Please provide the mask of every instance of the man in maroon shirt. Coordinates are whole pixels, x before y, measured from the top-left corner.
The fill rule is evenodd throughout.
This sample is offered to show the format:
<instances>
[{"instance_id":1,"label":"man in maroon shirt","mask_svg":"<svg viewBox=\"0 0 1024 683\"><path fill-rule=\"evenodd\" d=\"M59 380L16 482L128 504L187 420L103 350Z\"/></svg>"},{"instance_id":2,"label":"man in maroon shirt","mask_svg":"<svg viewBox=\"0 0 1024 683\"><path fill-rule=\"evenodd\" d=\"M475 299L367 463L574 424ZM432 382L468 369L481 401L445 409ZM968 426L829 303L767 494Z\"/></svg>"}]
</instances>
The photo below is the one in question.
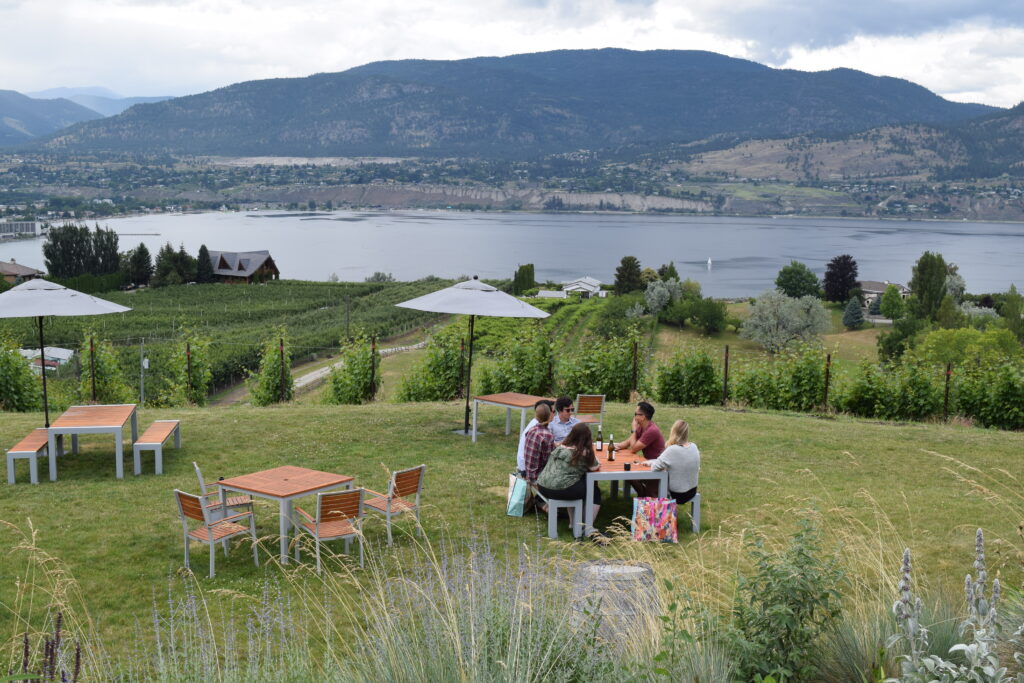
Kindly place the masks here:
<instances>
[{"instance_id":1,"label":"man in maroon shirt","mask_svg":"<svg viewBox=\"0 0 1024 683\"><path fill-rule=\"evenodd\" d=\"M642 401L637 404L633 423L636 429L627 440L616 444L616 449L628 450L642 453L647 460L654 460L661 454L665 447L665 440L659 428L652 420L655 410L650 403ZM658 487L655 481L631 481L630 483L640 496L656 497Z\"/></svg>"}]
</instances>

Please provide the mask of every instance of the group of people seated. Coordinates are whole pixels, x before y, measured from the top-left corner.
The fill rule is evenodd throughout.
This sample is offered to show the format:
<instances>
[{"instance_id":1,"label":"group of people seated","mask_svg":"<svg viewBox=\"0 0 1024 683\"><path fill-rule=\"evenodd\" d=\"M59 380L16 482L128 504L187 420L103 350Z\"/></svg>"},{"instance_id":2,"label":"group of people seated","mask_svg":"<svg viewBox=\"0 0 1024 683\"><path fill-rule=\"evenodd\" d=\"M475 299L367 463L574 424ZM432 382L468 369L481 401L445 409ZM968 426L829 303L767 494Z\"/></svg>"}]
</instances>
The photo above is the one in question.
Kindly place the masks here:
<instances>
[{"instance_id":1,"label":"group of people seated","mask_svg":"<svg viewBox=\"0 0 1024 683\"><path fill-rule=\"evenodd\" d=\"M520 436L517 457L517 469L520 475L539 490L545 498L559 500L581 500L586 498L586 473L601 470L601 463L596 456L590 426L574 416L573 401L564 395L555 401L543 400L536 402L534 417ZM701 455L695 443L689 442L689 426L685 420L674 421L667 441L653 419L656 410L649 402L642 401L637 404L630 435L625 441L609 443L607 447L642 454L646 460L643 464L655 471L668 470L669 494L680 505L688 502L696 495ZM640 496L657 497L658 487L655 481L634 481L629 482ZM601 491L594 481L593 502L593 518L597 517L601 502ZM538 508L546 513L546 507L542 505Z\"/></svg>"}]
</instances>

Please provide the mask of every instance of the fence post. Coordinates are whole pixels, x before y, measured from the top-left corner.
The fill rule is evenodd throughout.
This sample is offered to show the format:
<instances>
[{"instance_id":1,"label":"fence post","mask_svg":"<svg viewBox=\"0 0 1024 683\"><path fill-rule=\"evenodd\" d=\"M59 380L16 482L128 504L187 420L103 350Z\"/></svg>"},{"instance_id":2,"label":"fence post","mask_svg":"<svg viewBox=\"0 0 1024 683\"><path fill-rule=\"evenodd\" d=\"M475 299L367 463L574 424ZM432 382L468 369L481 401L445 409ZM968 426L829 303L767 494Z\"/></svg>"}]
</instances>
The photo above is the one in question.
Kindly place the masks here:
<instances>
[{"instance_id":1,"label":"fence post","mask_svg":"<svg viewBox=\"0 0 1024 683\"><path fill-rule=\"evenodd\" d=\"M828 400L830 380L831 358L831 354L827 354L826 357L825 376L824 395L824 406L827 411L828 408Z\"/></svg>"},{"instance_id":2,"label":"fence post","mask_svg":"<svg viewBox=\"0 0 1024 683\"><path fill-rule=\"evenodd\" d=\"M187 376L187 393L190 395L192 391L192 367L190 343L187 340L186 345Z\"/></svg>"},{"instance_id":3,"label":"fence post","mask_svg":"<svg viewBox=\"0 0 1024 683\"><path fill-rule=\"evenodd\" d=\"M725 345L724 354L724 367L723 380L722 399L721 403L724 407L727 401L728 391L729 365L729 345Z\"/></svg>"},{"instance_id":4,"label":"fence post","mask_svg":"<svg viewBox=\"0 0 1024 683\"><path fill-rule=\"evenodd\" d=\"M944 405L943 414L944 412L944 421L948 421L949 407L950 380L951 378L951 363L947 363L946 367L945 376Z\"/></svg>"},{"instance_id":5,"label":"fence post","mask_svg":"<svg viewBox=\"0 0 1024 683\"><path fill-rule=\"evenodd\" d=\"M457 398L462 398L462 394L465 383L465 338L460 339L460 376L459 389L457 393Z\"/></svg>"},{"instance_id":6,"label":"fence post","mask_svg":"<svg viewBox=\"0 0 1024 683\"><path fill-rule=\"evenodd\" d=\"M375 381L375 375L377 354L376 345L376 335L371 335L371 353L370 384L368 399L372 401L375 397L376 392Z\"/></svg>"},{"instance_id":7,"label":"fence post","mask_svg":"<svg viewBox=\"0 0 1024 683\"><path fill-rule=\"evenodd\" d=\"M141 338L140 345L140 397L139 401L140 405L144 405L145 401L145 392L144 388L145 376L145 361L144 338Z\"/></svg>"},{"instance_id":8,"label":"fence post","mask_svg":"<svg viewBox=\"0 0 1024 683\"><path fill-rule=\"evenodd\" d=\"M279 398L280 402L284 402L285 398L285 378L284 357L283 338L279 338L279 348L280 370L280 377L279 386L280 394Z\"/></svg>"},{"instance_id":9,"label":"fence post","mask_svg":"<svg viewBox=\"0 0 1024 683\"><path fill-rule=\"evenodd\" d=\"M350 295L346 295L344 300L345 302L345 315L344 319L345 329L345 336L346 340L351 340L350 331L350 305L351 299Z\"/></svg>"},{"instance_id":10,"label":"fence post","mask_svg":"<svg viewBox=\"0 0 1024 683\"><path fill-rule=\"evenodd\" d=\"M90 336L90 363L91 385L92 402L97 403L96 377L95 370L95 354L94 337ZM42 370L45 372L45 362Z\"/></svg>"},{"instance_id":11,"label":"fence post","mask_svg":"<svg viewBox=\"0 0 1024 683\"><path fill-rule=\"evenodd\" d=\"M632 377L631 392L636 391L637 390L638 376L637 378L638 370L638 342L635 338L633 342L632 359Z\"/></svg>"}]
</instances>

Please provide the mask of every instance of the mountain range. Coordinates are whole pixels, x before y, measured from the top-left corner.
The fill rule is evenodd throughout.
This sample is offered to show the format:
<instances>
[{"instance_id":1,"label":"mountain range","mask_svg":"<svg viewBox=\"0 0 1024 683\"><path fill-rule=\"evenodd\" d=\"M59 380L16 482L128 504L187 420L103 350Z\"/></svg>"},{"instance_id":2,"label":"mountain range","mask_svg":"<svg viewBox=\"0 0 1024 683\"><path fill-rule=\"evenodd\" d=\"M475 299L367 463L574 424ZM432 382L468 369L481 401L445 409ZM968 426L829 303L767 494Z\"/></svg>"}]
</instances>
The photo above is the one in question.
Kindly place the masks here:
<instances>
[{"instance_id":1,"label":"mountain range","mask_svg":"<svg viewBox=\"0 0 1024 683\"><path fill-rule=\"evenodd\" d=\"M876 127L915 123L950 126L1004 112L984 105L951 102L909 81L844 69L816 72L775 69L750 61L700 51L603 49L548 52L450 61L404 60L372 63L338 73L244 82L200 94L134 106L115 116L83 121L34 141L32 148L67 153L158 153L239 156L277 155L314 156L475 156L497 158L524 158L589 150L651 150L699 141L721 148L749 139L808 135L841 136Z\"/></svg>"},{"instance_id":2,"label":"mountain range","mask_svg":"<svg viewBox=\"0 0 1024 683\"><path fill-rule=\"evenodd\" d=\"M29 93L20 93L8 90L0 90L0 147L20 145L30 140L53 133L75 123L118 114L135 104L165 101L171 97L123 97L105 88L69 88L63 87Z\"/></svg>"}]
</instances>

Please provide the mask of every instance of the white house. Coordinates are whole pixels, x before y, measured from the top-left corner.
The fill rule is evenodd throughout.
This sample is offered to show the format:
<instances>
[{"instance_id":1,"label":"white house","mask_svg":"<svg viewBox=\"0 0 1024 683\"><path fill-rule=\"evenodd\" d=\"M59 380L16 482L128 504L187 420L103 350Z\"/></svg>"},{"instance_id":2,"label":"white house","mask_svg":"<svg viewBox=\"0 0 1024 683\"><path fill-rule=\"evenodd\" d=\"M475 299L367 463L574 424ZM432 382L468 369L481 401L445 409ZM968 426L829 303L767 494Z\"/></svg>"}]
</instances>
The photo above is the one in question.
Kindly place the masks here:
<instances>
[{"instance_id":1,"label":"white house","mask_svg":"<svg viewBox=\"0 0 1024 683\"><path fill-rule=\"evenodd\" d=\"M567 299L567 292L559 290L539 290L536 295L537 298L556 299Z\"/></svg>"},{"instance_id":2,"label":"white house","mask_svg":"<svg viewBox=\"0 0 1024 683\"><path fill-rule=\"evenodd\" d=\"M582 298L589 298L593 296L601 297L605 297L607 292L601 289L601 282L594 278L588 276L584 276L573 280L562 282L562 290L566 292L580 292Z\"/></svg>"}]
</instances>

